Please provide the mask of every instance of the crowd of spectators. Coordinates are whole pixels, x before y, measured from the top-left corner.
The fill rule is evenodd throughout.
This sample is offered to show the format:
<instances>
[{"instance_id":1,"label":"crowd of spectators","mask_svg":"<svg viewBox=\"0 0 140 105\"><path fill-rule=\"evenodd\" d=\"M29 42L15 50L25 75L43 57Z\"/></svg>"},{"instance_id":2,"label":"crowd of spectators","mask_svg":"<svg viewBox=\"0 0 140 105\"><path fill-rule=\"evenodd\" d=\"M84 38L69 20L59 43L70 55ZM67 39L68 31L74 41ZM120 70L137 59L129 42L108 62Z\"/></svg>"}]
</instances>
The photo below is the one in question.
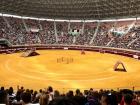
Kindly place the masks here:
<instances>
[{"instance_id":1,"label":"crowd of spectators","mask_svg":"<svg viewBox=\"0 0 140 105\"><path fill-rule=\"evenodd\" d=\"M135 91L135 92L128 89L123 89L118 91L110 90L104 90L102 89L98 91L91 88L88 90L84 90L83 94L78 88L75 92L71 90L70 90L66 93L62 93L62 94L57 90L52 90L54 89L50 86L46 89L41 89L38 91L28 89L24 89L24 87L20 87L20 89L18 85L17 91L16 93L12 87L8 88L10 89L6 89L3 87L1 87L0 92L0 104L13 105L28 105L32 104L39 105L139 105L140 103L140 91Z\"/></svg>"},{"instance_id":2,"label":"crowd of spectators","mask_svg":"<svg viewBox=\"0 0 140 105\"><path fill-rule=\"evenodd\" d=\"M85 45L102 46L120 48L139 50L140 50L140 27L139 20L109 22L72 22L64 21L64 22L40 20L26 19L17 18L11 17L4 17L0 16L0 38L3 38L9 40L9 43L10 41L12 45L21 45L42 44L54 44L75 45ZM75 35L71 35L70 30L75 30L75 29L79 31L79 34Z\"/></svg>"},{"instance_id":3,"label":"crowd of spectators","mask_svg":"<svg viewBox=\"0 0 140 105\"><path fill-rule=\"evenodd\" d=\"M118 33L113 33L115 37L113 37L112 44L111 42L110 47L123 48L128 49L126 48L130 48L128 45L134 40L139 37L136 35L136 31L133 30L133 29L135 25L135 23L134 25L135 21L119 21L115 26L116 30L117 28L120 33L116 34Z\"/></svg>"},{"instance_id":4,"label":"crowd of spectators","mask_svg":"<svg viewBox=\"0 0 140 105\"><path fill-rule=\"evenodd\" d=\"M93 45L98 46L106 46L107 44L111 39L111 37L109 33L109 30L113 27L114 23L115 22L106 22L104 23L100 23L99 27L98 32L94 40L93 41Z\"/></svg>"},{"instance_id":5,"label":"crowd of spectators","mask_svg":"<svg viewBox=\"0 0 140 105\"><path fill-rule=\"evenodd\" d=\"M73 36L69 34L70 26L68 22L56 22L56 27L58 38L58 44L64 44L71 45L73 42Z\"/></svg>"}]
</instances>

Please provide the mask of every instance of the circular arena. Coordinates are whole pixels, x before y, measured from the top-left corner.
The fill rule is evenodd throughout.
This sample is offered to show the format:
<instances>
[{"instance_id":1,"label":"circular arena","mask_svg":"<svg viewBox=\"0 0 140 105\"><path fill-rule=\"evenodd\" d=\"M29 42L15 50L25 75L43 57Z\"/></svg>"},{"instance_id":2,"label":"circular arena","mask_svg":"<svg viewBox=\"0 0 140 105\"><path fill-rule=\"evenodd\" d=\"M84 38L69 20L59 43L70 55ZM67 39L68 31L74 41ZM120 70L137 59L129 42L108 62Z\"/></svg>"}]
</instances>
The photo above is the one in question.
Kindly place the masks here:
<instances>
[{"instance_id":1,"label":"circular arena","mask_svg":"<svg viewBox=\"0 0 140 105\"><path fill-rule=\"evenodd\" d=\"M139 83L140 78L138 74L140 69L140 62L138 58L135 58L135 53L138 55L138 52L133 52L132 50L115 49L99 47L95 47L72 46L44 46L28 46L28 48L19 46L14 47L10 49L1 50L0 58L1 62L0 67L2 80L0 84L6 87L12 86L16 88L18 85L36 89L36 90L50 85L56 87L54 88L62 91L60 92L64 92L70 89L75 90L77 87L83 90L93 87L98 90L102 88L107 89L113 89L130 88L130 89L134 88L138 90L140 88ZM115 66L118 61L122 62L126 71L115 71ZM33 48L37 48L36 52L40 55L35 56L28 55L28 51ZM123 69L122 65L117 65L118 68ZM12 53L16 51L18 53ZM81 53L84 51L84 54ZM10 81L14 81L14 83Z\"/></svg>"},{"instance_id":2,"label":"circular arena","mask_svg":"<svg viewBox=\"0 0 140 105\"><path fill-rule=\"evenodd\" d=\"M1 0L0 3L0 104L5 105L140 105L140 27L140 0Z\"/></svg>"},{"instance_id":3,"label":"circular arena","mask_svg":"<svg viewBox=\"0 0 140 105\"><path fill-rule=\"evenodd\" d=\"M139 74L140 68L140 61L136 60L132 58L125 57L118 55L108 54L104 54L97 52L95 52L85 51L86 55L81 55L81 51L67 50L38 50L36 51L40 54L39 56L24 58L26 57L21 57L22 53L10 54L7 55L3 54L0 55L0 69L2 73L0 74L1 78L1 85L5 86L7 87L12 85L16 88L17 85L24 86L28 88L33 88L37 90L41 88L43 88L49 85L53 86L57 89L74 89L78 87L78 88L83 89L88 89L91 87L93 87L97 89L104 88L108 89L109 88L115 89L116 88L126 88L124 87L132 88L132 86L138 87L137 89L139 89L139 85L140 76L135 74ZM127 72L118 72L113 70L115 63L119 60L121 60L124 64L126 68ZM14 83L12 82L10 81L14 81ZM132 78L134 79L129 79Z\"/></svg>"}]
</instances>

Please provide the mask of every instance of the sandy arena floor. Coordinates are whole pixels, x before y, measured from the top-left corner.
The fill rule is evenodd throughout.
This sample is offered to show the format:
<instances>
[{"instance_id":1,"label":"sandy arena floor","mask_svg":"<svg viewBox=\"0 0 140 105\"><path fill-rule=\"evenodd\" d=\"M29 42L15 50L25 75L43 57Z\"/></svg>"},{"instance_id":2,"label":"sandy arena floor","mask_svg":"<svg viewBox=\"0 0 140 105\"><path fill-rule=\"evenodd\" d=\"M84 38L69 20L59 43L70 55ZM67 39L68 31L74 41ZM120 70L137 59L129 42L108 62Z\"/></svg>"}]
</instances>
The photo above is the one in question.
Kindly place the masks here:
<instances>
[{"instance_id":1,"label":"sandy arena floor","mask_svg":"<svg viewBox=\"0 0 140 105\"><path fill-rule=\"evenodd\" d=\"M25 58L19 56L23 53L10 54L6 55L7 54L0 54L0 86L4 86L6 87L13 86L15 89L17 85L22 86L26 88L30 88L37 89L44 88L50 85L61 91L66 91L66 89L80 88L81 89L87 89L91 87L96 88L108 88L127 87L131 87L135 86L137 88L135 89L140 89L140 61L139 61L135 59L117 55L107 54L103 54L95 52L86 52L86 55L81 55L80 51L62 50L44 50L40 51L36 51L42 55L37 56ZM118 60L123 62L127 70L127 72L116 72L112 69L114 65ZM61 58L63 58L63 62L62 60Z\"/></svg>"}]
</instances>

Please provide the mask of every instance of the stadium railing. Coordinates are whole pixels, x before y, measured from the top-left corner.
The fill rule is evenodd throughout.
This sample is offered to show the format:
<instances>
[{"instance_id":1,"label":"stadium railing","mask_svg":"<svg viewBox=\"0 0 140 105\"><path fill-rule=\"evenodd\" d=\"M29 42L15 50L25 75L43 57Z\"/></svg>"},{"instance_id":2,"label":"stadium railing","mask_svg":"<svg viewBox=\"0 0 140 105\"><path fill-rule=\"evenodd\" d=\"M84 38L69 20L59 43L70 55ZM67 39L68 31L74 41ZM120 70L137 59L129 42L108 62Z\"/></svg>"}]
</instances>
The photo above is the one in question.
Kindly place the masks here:
<instances>
[{"instance_id":1,"label":"stadium railing","mask_svg":"<svg viewBox=\"0 0 140 105\"><path fill-rule=\"evenodd\" d=\"M54 45L49 45L43 44L45 45L24 45L14 46L7 48L0 48L0 53L6 53L6 51L16 52L20 51L29 50L33 48L35 48L37 50L53 49L57 49L70 50L78 50L93 51L103 53L108 53L120 55L129 57L133 58L138 59L140 60L140 51L134 50L125 49L119 48L108 47L92 46L75 45L56 45L58 44Z\"/></svg>"}]
</instances>

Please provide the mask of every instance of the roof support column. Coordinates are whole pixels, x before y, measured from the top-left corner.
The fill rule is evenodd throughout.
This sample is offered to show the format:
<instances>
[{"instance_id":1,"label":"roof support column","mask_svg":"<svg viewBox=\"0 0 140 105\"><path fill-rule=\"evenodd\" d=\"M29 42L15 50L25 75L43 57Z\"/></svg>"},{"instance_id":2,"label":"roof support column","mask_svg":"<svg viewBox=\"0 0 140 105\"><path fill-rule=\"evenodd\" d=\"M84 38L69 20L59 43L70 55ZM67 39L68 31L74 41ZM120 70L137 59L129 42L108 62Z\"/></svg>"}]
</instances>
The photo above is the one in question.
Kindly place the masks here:
<instances>
[{"instance_id":1,"label":"roof support column","mask_svg":"<svg viewBox=\"0 0 140 105\"><path fill-rule=\"evenodd\" d=\"M70 21L69 19L68 26L68 34L70 30Z\"/></svg>"},{"instance_id":2,"label":"roof support column","mask_svg":"<svg viewBox=\"0 0 140 105\"><path fill-rule=\"evenodd\" d=\"M93 36L89 43L90 45L94 42L93 41L97 35L98 34L98 30L100 25L100 20L97 25L97 27Z\"/></svg>"},{"instance_id":3,"label":"roof support column","mask_svg":"<svg viewBox=\"0 0 140 105\"><path fill-rule=\"evenodd\" d=\"M56 41L57 44L58 42L58 35L57 34L56 23L54 19L54 29Z\"/></svg>"},{"instance_id":4,"label":"roof support column","mask_svg":"<svg viewBox=\"0 0 140 105\"><path fill-rule=\"evenodd\" d=\"M28 32L28 28L23 18L22 17L22 21L26 31Z\"/></svg>"},{"instance_id":5,"label":"roof support column","mask_svg":"<svg viewBox=\"0 0 140 105\"><path fill-rule=\"evenodd\" d=\"M80 33L84 34L85 23L85 19L82 26L82 32Z\"/></svg>"}]
</instances>

